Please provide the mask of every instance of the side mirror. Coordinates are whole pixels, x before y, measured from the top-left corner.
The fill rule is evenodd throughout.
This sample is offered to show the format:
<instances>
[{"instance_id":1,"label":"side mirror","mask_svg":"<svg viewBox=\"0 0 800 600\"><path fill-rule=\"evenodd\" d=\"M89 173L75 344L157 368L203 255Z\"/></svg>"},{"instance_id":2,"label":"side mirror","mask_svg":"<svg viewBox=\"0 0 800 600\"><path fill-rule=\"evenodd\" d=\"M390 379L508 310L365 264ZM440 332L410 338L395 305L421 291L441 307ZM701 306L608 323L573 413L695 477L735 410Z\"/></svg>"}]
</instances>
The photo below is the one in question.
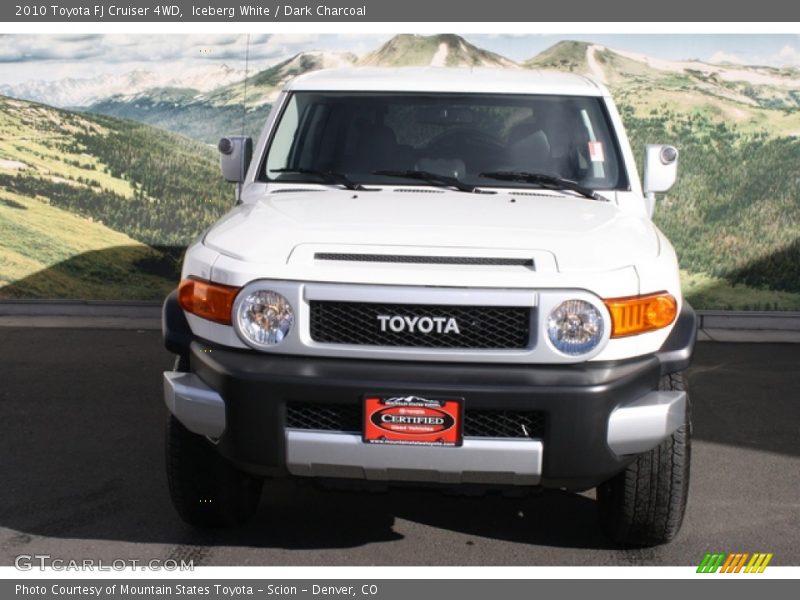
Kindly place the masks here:
<instances>
[{"instance_id":1,"label":"side mirror","mask_svg":"<svg viewBox=\"0 0 800 600\"><path fill-rule=\"evenodd\" d=\"M655 193L668 191L674 185L677 175L678 151L675 147L668 145L646 145L645 154L643 191L647 202L647 210L651 217L655 207Z\"/></svg>"},{"instance_id":2,"label":"side mirror","mask_svg":"<svg viewBox=\"0 0 800 600\"><path fill-rule=\"evenodd\" d=\"M220 168L224 179L229 182L234 183L243 183L252 155L252 141L251 137L235 136L222 138L218 144L218 149L220 153Z\"/></svg>"}]
</instances>

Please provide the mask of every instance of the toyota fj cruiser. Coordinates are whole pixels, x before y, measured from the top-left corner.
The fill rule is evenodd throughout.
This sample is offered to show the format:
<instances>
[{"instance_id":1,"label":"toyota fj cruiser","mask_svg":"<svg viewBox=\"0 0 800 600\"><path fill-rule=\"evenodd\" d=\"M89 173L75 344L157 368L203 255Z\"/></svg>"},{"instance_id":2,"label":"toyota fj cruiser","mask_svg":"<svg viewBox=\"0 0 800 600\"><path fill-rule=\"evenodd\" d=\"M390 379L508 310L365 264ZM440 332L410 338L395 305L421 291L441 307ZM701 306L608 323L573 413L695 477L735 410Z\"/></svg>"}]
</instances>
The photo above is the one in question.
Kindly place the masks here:
<instances>
[{"instance_id":1,"label":"toyota fj cruiser","mask_svg":"<svg viewBox=\"0 0 800 600\"><path fill-rule=\"evenodd\" d=\"M686 505L690 460L690 411L684 376L695 342L695 313L681 297L676 252L651 220L656 192L668 191L676 177L677 151L671 146L646 146L643 186L616 107L604 86L577 75L526 71L433 69L339 70L311 73L291 81L276 100L256 147L245 137L224 138L219 144L223 177L237 184L237 205L188 247L179 288L163 304L165 346L177 355L176 367L162 376L168 409L167 469L172 500L181 518L196 526L241 524L256 511L264 478L291 476L329 481L478 487L482 489L596 489L602 527L619 543L644 545L668 542L679 530Z\"/></svg>"}]
</instances>

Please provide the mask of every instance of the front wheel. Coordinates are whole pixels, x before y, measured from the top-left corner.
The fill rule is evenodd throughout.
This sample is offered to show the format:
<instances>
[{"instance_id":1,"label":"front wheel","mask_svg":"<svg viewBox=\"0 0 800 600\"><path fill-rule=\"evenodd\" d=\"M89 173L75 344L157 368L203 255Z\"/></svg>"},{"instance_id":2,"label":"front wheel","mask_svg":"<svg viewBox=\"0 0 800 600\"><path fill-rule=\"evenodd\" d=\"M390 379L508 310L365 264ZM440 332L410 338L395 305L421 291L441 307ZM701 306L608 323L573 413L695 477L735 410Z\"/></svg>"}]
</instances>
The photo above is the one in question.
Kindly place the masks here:
<instances>
[{"instance_id":1,"label":"front wheel","mask_svg":"<svg viewBox=\"0 0 800 600\"><path fill-rule=\"evenodd\" d=\"M654 449L637 457L625 470L597 488L597 498L600 521L607 534L618 543L630 546L649 546L666 543L673 539L681 528L688 496L690 474L691 435L690 404L688 394L685 421L671 436ZM683 373L675 373L661 377L659 390L670 391L688 391Z\"/></svg>"},{"instance_id":2,"label":"front wheel","mask_svg":"<svg viewBox=\"0 0 800 600\"><path fill-rule=\"evenodd\" d=\"M240 525L253 516L257 509L263 484L261 479L239 471L215 450L211 442L203 436L190 432L171 414L167 425L166 448L166 466L170 495L174 506L180 517L189 524L198 527L220 527Z\"/></svg>"}]
</instances>

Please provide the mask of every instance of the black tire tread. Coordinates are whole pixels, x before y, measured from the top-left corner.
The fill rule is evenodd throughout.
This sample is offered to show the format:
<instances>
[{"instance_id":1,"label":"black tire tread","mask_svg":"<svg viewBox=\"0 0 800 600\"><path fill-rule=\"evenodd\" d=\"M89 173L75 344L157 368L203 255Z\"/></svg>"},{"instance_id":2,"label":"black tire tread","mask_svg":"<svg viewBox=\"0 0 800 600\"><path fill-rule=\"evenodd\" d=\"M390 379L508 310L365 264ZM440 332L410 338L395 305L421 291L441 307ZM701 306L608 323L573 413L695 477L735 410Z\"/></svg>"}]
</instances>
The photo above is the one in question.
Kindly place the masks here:
<instances>
[{"instance_id":1,"label":"black tire tread","mask_svg":"<svg viewBox=\"0 0 800 600\"><path fill-rule=\"evenodd\" d=\"M239 525L247 521L257 510L263 483L260 479L239 471L219 454L205 437L191 433L171 414L167 425L166 456L166 467L169 490L173 505L181 518L189 524L198 527L227 527Z\"/></svg>"},{"instance_id":2,"label":"black tire tread","mask_svg":"<svg viewBox=\"0 0 800 600\"><path fill-rule=\"evenodd\" d=\"M652 450L639 456L620 474L598 487L598 502L601 521L607 533L618 543L630 546L650 546L668 542L676 536L681 527L687 502L690 476L691 434L690 406L687 399L686 422L660 445ZM673 373L662 377L659 384L659 390L676 391L688 391L683 373Z\"/></svg>"}]
</instances>

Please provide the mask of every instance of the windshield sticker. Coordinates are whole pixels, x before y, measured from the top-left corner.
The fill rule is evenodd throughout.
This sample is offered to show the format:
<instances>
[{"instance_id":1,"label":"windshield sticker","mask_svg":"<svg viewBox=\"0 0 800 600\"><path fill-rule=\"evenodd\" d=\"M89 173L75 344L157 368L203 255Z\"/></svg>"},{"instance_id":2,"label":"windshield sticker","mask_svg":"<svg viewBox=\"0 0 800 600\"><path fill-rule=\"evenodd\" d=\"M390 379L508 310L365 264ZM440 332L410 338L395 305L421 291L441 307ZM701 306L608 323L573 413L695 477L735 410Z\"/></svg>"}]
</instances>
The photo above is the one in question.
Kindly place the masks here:
<instances>
[{"instance_id":1,"label":"windshield sticker","mask_svg":"<svg viewBox=\"0 0 800 600\"><path fill-rule=\"evenodd\" d=\"M598 141L589 141L588 146L589 154L591 162L605 162L604 154L603 143Z\"/></svg>"}]
</instances>

